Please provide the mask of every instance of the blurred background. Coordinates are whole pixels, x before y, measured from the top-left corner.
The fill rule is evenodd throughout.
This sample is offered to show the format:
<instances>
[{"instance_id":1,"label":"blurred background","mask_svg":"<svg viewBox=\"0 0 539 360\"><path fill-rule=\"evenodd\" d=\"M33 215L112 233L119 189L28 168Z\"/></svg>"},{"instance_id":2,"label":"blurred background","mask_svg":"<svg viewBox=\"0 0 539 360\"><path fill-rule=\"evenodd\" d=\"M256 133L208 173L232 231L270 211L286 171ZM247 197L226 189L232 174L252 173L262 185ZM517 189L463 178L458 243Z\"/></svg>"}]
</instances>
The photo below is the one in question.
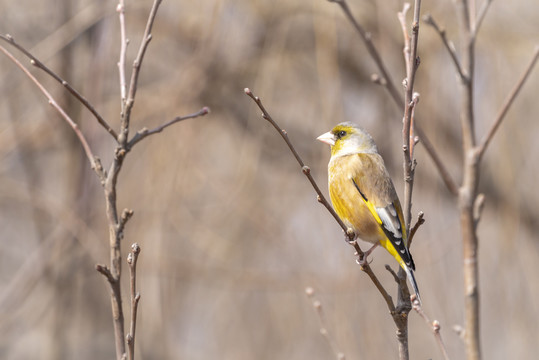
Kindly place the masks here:
<instances>
[{"instance_id":1,"label":"blurred background","mask_svg":"<svg viewBox=\"0 0 539 360\"><path fill-rule=\"evenodd\" d=\"M341 230L322 206L285 144L242 90L249 86L291 138L326 194L328 147L314 139L340 121L353 120L372 132L402 198L401 112L382 87L369 81L376 67L338 6L323 0L304 1L200 0L196 1L165 1L159 10L142 70L132 120L132 133L208 106L213 110L208 116L180 123L138 144L128 156L118 182L118 207L134 209L135 215L127 225L123 247L124 259L132 243L139 242L138 288L141 293L135 350L138 359L334 359L333 351L320 334L318 318L304 289L311 286L323 309L329 331L348 359L397 359L394 324L378 291L356 264L352 248L344 243ZM0 70L0 359L102 359L115 357L108 284L94 268L97 263L109 264L107 223L102 189L73 133L24 74L2 54ZM483 162L480 191L486 195L485 209L479 225L481 313L484 359L532 359L539 330L539 244L538 201L539 69L535 69L494 139ZM118 76L119 24L114 1L30 0L0 0L0 32L10 34L87 97L109 123L118 129L120 108ZM464 358L464 344L451 327L463 324L463 295L460 232L456 199L449 193L422 147L418 145L413 214L423 210L427 221L419 230L412 247L425 313L441 322L443 338L452 359ZM486 133L504 99L528 63L539 38L539 6L535 0L493 1L477 40L475 104L478 138ZM415 89L422 95L416 116L457 182L461 179L461 157L458 90L453 66L435 31L423 24L420 29L419 52L421 60ZM403 7L402 1L349 0L353 13L371 34L397 85L404 77L401 28L396 15ZM115 143L86 109L40 71L31 69L82 129L107 168L110 163ZM442 358L429 328L415 312L410 313L410 352L413 359L438 359ZM128 71L138 49L151 1L127 1ZM431 13L458 47L458 29L452 1L423 2L422 14ZM396 286L383 265L398 266L384 250L376 250L371 258L374 270L394 298ZM128 271L124 262L124 307L128 324ZM2 43L30 67L28 60Z\"/></svg>"}]
</instances>

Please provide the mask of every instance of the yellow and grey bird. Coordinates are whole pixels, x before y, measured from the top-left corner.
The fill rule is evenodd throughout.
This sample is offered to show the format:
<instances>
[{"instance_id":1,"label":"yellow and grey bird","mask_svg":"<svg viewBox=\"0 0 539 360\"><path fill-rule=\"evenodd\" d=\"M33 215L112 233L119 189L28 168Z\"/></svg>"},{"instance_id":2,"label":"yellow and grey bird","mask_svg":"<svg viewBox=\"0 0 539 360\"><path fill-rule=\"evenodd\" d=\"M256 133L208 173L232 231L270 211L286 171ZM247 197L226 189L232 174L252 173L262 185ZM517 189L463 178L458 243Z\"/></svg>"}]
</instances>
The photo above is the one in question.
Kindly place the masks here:
<instances>
[{"instance_id":1,"label":"yellow and grey bird","mask_svg":"<svg viewBox=\"0 0 539 360\"><path fill-rule=\"evenodd\" d=\"M357 237L375 245L367 251L365 257L379 244L389 252L406 272L418 300L420 301L419 291L414 276L415 266L407 246L407 234L401 207L395 188L373 139L368 133L356 124L349 122L345 122L336 126L330 131L321 135L317 139L331 146L331 158L328 165L328 173L329 193L334 209L345 225L353 230Z\"/></svg>"}]
</instances>

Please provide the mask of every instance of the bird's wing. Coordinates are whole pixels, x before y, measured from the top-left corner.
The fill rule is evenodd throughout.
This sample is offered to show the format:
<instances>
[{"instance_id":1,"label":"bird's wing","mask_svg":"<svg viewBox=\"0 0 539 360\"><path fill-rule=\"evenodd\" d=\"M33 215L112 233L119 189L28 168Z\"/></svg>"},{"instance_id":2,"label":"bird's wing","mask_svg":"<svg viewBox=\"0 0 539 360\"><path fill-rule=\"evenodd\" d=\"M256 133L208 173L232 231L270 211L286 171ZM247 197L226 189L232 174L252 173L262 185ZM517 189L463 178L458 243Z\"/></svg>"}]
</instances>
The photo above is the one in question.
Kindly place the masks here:
<instances>
[{"instance_id":1,"label":"bird's wing","mask_svg":"<svg viewBox=\"0 0 539 360\"><path fill-rule=\"evenodd\" d=\"M392 246L386 246L382 240L382 244L397 260L401 259L409 267L414 270L415 266L406 244L406 231L401 206L390 178L385 168L372 159L363 157L364 165L361 169L369 169L366 172L360 171L351 179L355 187L360 194L362 199L372 215L378 223ZM366 165L365 162L372 162ZM380 157L379 161L383 161Z\"/></svg>"}]
</instances>

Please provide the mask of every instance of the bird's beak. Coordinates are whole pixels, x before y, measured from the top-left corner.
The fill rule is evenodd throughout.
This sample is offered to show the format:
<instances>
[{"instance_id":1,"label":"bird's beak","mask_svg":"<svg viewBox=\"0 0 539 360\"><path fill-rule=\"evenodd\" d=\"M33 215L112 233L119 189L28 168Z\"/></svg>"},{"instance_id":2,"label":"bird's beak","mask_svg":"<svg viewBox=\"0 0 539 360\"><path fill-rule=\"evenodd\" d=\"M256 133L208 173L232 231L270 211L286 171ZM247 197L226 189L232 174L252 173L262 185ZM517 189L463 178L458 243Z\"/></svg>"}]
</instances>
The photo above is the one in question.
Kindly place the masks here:
<instances>
[{"instance_id":1,"label":"bird's beak","mask_svg":"<svg viewBox=\"0 0 539 360\"><path fill-rule=\"evenodd\" d=\"M327 132L317 137L317 141L318 140L331 146L334 146L335 144L335 137L333 133L329 132Z\"/></svg>"}]
</instances>

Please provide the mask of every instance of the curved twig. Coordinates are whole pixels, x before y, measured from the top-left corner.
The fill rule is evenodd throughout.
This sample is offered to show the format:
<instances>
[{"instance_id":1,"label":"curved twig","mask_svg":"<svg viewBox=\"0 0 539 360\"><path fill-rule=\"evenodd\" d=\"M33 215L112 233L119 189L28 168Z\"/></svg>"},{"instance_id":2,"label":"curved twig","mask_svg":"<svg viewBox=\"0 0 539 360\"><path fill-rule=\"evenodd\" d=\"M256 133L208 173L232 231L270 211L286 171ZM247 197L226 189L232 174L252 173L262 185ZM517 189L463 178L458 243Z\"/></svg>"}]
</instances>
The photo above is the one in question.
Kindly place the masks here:
<instances>
[{"instance_id":1,"label":"curved twig","mask_svg":"<svg viewBox=\"0 0 539 360\"><path fill-rule=\"evenodd\" d=\"M140 141L148 136L159 133L168 127L172 125L181 121L198 117L206 115L210 113L210 108L205 106L200 110L192 114L184 116L179 116L170 121L151 130L144 128L138 131L128 143L126 147L129 151L136 144Z\"/></svg>"},{"instance_id":2,"label":"curved twig","mask_svg":"<svg viewBox=\"0 0 539 360\"><path fill-rule=\"evenodd\" d=\"M0 39L4 40L16 48L31 60L31 64L42 70L62 85L77 99L91 112L102 127L116 139L117 135L114 130L89 102L85 97L72 87L72 86L44 64L21 45L16 42L8 33L7 35L0 35Z\"/></svg>"},{"instance_id":3,"label":"curved twig","mask_svg":"<svg viewBox=\"0 0 539 360\"><path fill-rule=\"evenodd\" d=\"M495 134L505 117L505 116L519 92L530 75L539 58L539 44L535 49L533 56L531 60L528 64L525 70L510 93L508 95L502 107L499 111L495 120L490 129L481 142L481 144L477 148L477 154L479 158L481 158L489 145Z\"/></svg>"},{"instance_id":4,"label":"curved twig","mask_svg":"<svg viewBox=\"0 0 539 360\"><path fill-rule=\"evenodd\" d=\"M92 169L98 169L100 166L99 161L93 153L85 137L81 131L79 127L56 101L52 96L38 80L31 74L27 68L23 65L6 49L2 46L0 46L0 50L25 73L47 98L49 103L62 117L69 125L74 131L82 146L91 165Z\"/></svg>"}]
</instances>

